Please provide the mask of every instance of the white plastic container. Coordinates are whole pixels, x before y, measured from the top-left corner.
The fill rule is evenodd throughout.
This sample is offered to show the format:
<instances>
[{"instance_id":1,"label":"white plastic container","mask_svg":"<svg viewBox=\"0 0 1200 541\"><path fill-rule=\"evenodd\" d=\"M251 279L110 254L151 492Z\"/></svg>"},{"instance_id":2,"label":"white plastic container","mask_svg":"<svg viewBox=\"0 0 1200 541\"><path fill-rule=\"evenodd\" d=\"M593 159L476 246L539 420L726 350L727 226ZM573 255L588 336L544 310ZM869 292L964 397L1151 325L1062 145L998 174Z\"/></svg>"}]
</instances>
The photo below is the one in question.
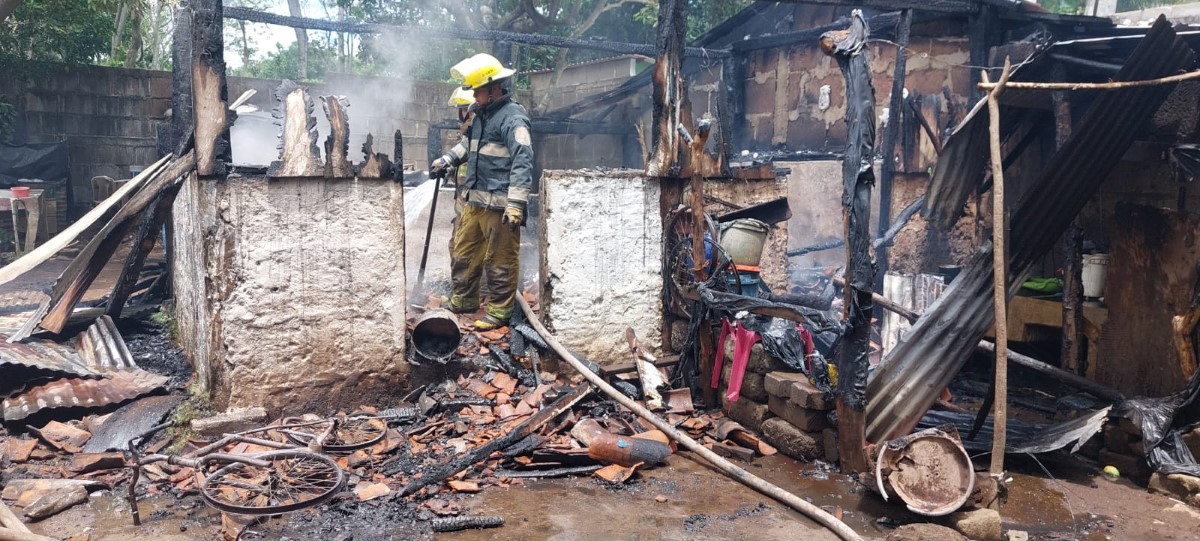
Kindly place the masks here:
<instances>
[{"instance_id":1,"label":"white plastic container","mask_svg":"<svg viewBox=\"0 0 1200 541\"><path fill-rule=\"evenodd\" d=\"M769 231L769 226L761 221L749 218L744 218L721 224L719 243L728 253L736 265L759 266L766 238Z\"/></svg>"},{"instance_id":2,"label":"white plastic container","mask_svg":"<svg viewBox=\"0 0 1200 541\"><path fill-rule=\"evenodd\" d=\"M1108 254L1089 254L1082 257L1082 277L1083 293L1086 298L1099 298L1103 297L1103 293L1107 269L1108 259Z\"/></svg>"}]
</instances>

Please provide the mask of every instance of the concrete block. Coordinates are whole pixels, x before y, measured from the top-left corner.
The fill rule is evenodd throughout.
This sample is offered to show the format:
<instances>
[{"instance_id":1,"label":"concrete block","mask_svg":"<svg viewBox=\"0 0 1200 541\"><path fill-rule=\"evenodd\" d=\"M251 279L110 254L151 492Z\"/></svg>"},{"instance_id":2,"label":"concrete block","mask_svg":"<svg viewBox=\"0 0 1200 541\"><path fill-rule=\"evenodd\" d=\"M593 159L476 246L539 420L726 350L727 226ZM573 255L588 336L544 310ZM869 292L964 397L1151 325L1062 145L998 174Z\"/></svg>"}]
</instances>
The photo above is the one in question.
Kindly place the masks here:
<instances>
[{"instance_id":1,"label":"concrete block","mask_svg":"<svg viewBox=\"0 0 1200 541\"><path fill-rule=\"evenodd\" d=\"M765 387L768 394L782 398L790 398L791 388L792 383L803 380L807 382L807 376L799 372L773 371L765 374Z\"/></svg>"},{"instance_id":2,"label":"concrete block","mask_svg":"<svg viewBox=\"0 0 1200 541\"><path fill-rule=\"evenodd\" d=\"M966 537L954 530L943 526L927 523L914 523L900 526L888 534L885 541L970 541Z\"/></svg>"},{"instance_id":3,"label":"concrete block","mask_svg":"<svg viewBox=\"0 0 1200 541\"><path fill-rule=\"evenodd\" d=\"M1191 452L1194 457L1200 459L1200 428L1197 428L1182 435L1183 442Z\"/></svg>"},{"instance_id":4,"label":"concrete block","mask_svg":"<svg viewBox=\"0 0 1200 541\"><path fill-rule=\"evenodd\" d=\"M822 444L825 460L830 463L836 463L840 461L837 430L832 428L826 428L822 430Z\"/></svg>"},{"instance_id":5,"label":"concrete block","mask_svg":"<svg viewBox=\"0 0 1200 541\"><path fill-rule=\"evenodd\" d=\"M1130 454L1130 436L1118 423L1106 422L1103 428L1103 432L1105 448L1115 453Z\"/></svg>"},{"instance_id":6,"label":"concrete block","mask_svg":"<svg viewBox=\"0 0 1200 541\"><path fill-rule=\"evenodd\" d=\"M267 411L262 407L250 407L246 408L237 408L206 418L192 419L191 424L192 430L202 436L218 436L227 433L252 429L264 425L267 419Z\"/></svg>"},{"instance_id":7,"label":"concrete block","mask_svg":"<svg viewBox=\"0 0 1200 541\"><path fill-rule=\"evenodd\" d=\"M744 373L744 375L740 391L740 397L750 399L759 402L765 402L768 398L768 394L765 387L765 375L751 372Z\"/></svg>"},{"instance_id":8,"label":"concrete block","mask_svg":"<svg viewBox=\"0 0 1200 541\"><path fill-rule=\"evenodd\" d=\"M1027 531L1019 530L1010 530L1005 533L1007 541L1029 541L1029 534Z\"/></svg>"},{"instance_id":9,"label":"concrete block","mask_svg":"<svg viewBox=\"0 0 1200 541\"><path fill-rule=\"evenodd\" d=\"M1151 492L1155 492L1172 497L1191 503L1200 493L1200 478L1184 474L1165 474L1157 472L1150 475L1148 488Z\"/></svg>"},{"instance_id":10,"label":"concrete block","mask_svg":"<svg viewBox=\"0 0 1200 541\"><path fill-rule=\"evenodd\" d=\"M740 423L749 430L759 431L765 421L773 416L769 409L768 405L744 398L734 402L730 402L726 408L726 414L734 420Z\"/></svg>"},{"instance_id":11,"label":"concrete block","mask_svg":"<svg viewBox=\"0 0 1200 541\"><path fill-rule=\"evenodd\" d=\"M953 513L947 516L947 525L951 528L976 541L1002 541L1001 517L999 511L991 509L971 509Z\"/></svg>"},{"instance_id":12,"label":"concrete block","mask_svg":"<svg viewBox=\"0 0 1200 541\"><path fill-rule=\"evenodd\" d=\"M811 432L818 431L828 427L828 422L826 412L801 407L789 400L785 400L771 395L768 401L768 406L771 412L803 430Z\"/></svg>"},{"instance_id":13,"label":"concrete block","mask_svg":"<svg viewBox=\"0 0 1200 541\"><path fill-rule=\"evenodd\" d=\"M819 390L806 379L804 379L793 383L790 390L789 399L798 405L809 409L820 410L829 410L834 408L834 402L831 400L827 400L825 394Z\"/></svg>"},{"instance_id":14,"label":"concrete block","mask_svg":"<svg viewBox=\"0 0 1200 541\"><path fill-rule=\"evenodd\" d=\"M780 418L773 418L765 421L762 425L760 431L767 442L774 446L781 452L790 457L801 460L810 460L822 457L823 452L819 433L812 433L801 430L792 424Z\"/></svg>"}]
</instances>

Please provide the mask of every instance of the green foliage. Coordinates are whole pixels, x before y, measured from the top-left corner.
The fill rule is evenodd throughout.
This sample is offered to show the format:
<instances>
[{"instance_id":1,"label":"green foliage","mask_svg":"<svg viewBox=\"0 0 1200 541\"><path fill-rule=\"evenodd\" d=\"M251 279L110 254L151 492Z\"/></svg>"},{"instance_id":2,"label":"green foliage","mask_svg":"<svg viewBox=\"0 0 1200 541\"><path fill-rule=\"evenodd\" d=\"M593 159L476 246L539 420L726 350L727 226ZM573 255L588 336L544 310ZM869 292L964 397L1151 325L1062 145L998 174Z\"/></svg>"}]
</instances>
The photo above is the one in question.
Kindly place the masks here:
<instances>
[{"instance_id":1,"label":"green foliage","mask_svg":"<svg viewBox=\"0 0 1200 541\"><path fill-rule=\"evenodd\" d=\"M698 38L706 32L720 24L751 4L753 0L735 0L716 2L701 0L690 0L688 8L688 30L685 39L690 42ZM634 21L653 27L657 25L658 9L658 4L642 7L634 16Z\"/></svg>"},{"instance_id":2,"label":"green foliage","mask_svg":"<svg viewBox=\"0 0 1200 541\"><path fill-rule=\"evenodd\" d=\"M0 23L0 73L30 76L44 70L47 63L82 64L97 61L110 47L109 40L115 28L116 0L26 0L4 21Z\"/></svg>"},{"instance_id":3,"label":"green foliage","mask_svg":"<svg viewBox=\"0 0 1200 541\"><path fill-rule=\"evenodd\" d=\"M178 454L190 439L195 435L191 427L191 420L214 415L216 412L207 393L203 391L199 383L193 383L188 390L188 396L172 413L169 420L171 425L168 429L168 437L172 443L167 449L167 454Z\"/></svg>"},{"instance_id":4,"label":"green foliage","mask_svg":"<svg viewBox=\"0 0 1200 541\"><path fill-rule=\"evenodd\" d=\"M0 143L7 143L11 142L15 134L16 122L16 108L13 104L9 102L7 96L0 96Z\"/></svg>"}]
</instances>

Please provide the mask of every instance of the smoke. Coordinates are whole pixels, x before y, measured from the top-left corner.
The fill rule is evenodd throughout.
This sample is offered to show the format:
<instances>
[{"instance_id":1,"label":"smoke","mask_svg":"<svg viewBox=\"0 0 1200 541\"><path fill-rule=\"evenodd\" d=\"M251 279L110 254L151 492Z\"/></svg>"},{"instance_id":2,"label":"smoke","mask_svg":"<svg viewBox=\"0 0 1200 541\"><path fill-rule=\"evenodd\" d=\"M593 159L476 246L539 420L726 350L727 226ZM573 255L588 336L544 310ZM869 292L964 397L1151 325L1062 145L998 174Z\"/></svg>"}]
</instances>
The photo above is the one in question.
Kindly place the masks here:
<instances>
[{"instance_id":1,"label":"smoke","mask_svg":"<svg viewBox=\"0 0 1200 541\"><path fill-rule=\"evenodd\" d=\"M399 129L404 138L424 139L426 135L423 122L455 118L454 111L445 104L453 86L445 83L443 93L436 93L431 103L427 97L414 102L414 90L418 72L448 74L450 64L457 60L456 53L432 47L413 47L412 39L388 33L363 42L369 56L373 57L382 76L368 76L347 74L328 74L324 83L301 83L317 103L314 109L319 136L318 147L324 158L324 143L330 132L328 120L319 101L321 96L342 95L348 98L350 105L347 109L350 127L348 158L356 165L366 159L361 148L369 133L373 135L374 151L385 153L394 160L394 134ZM261 90L250 102L261 111L241 114L231 133L234 150L234 162L240 164L266 165L279 158L279 126L274 124L270 111L277 107L273 89L267 92L260 84L255 86ZM403 160L419 171L427 166L425 153L417 154L409 144ZM230 88L231 95L240 89Z\"/></svg>"}]
</instances>

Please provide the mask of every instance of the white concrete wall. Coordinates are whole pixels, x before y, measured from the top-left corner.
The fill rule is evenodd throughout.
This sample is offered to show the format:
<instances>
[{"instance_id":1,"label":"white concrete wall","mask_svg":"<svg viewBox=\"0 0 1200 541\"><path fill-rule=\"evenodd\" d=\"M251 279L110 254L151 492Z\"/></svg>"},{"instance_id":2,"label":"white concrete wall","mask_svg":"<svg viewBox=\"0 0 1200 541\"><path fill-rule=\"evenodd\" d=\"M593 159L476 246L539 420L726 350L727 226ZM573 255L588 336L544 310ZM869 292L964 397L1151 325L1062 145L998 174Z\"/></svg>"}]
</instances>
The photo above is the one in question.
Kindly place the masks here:
<instances>
[{"instance_id":1,"label":"white concrete wall","mask_svg":"<svg viewBox=\"0 0 1200 541\"><path fill-rule=\"evenodd\" d=\"M224 181L200 181L184 190L176 207L178 259L175 268L180 330L192 361L209 386L219 407L263 405L272 413L314 411L322 413L372 402L384 395L400 392L408 370L405 360L405 301L403 199L402 185L390 181L302 179L272 180L234 177Z\"/></svg>"},{"instance_id":2,"label":"white concrete wall","mask_svg":"<svg viewBox=\"0 0 1200 541\"><path fill-rule=\"evenodd\" d=\"M640 171L621 170L545 171L542 178L542 318L564 345L602 365L628 362L630 358L625 337L626 327L632 327L645 345L657 350L661 344L662 243L661 192L658 181L644 177Z\"/></svg>"}]
</instances>

